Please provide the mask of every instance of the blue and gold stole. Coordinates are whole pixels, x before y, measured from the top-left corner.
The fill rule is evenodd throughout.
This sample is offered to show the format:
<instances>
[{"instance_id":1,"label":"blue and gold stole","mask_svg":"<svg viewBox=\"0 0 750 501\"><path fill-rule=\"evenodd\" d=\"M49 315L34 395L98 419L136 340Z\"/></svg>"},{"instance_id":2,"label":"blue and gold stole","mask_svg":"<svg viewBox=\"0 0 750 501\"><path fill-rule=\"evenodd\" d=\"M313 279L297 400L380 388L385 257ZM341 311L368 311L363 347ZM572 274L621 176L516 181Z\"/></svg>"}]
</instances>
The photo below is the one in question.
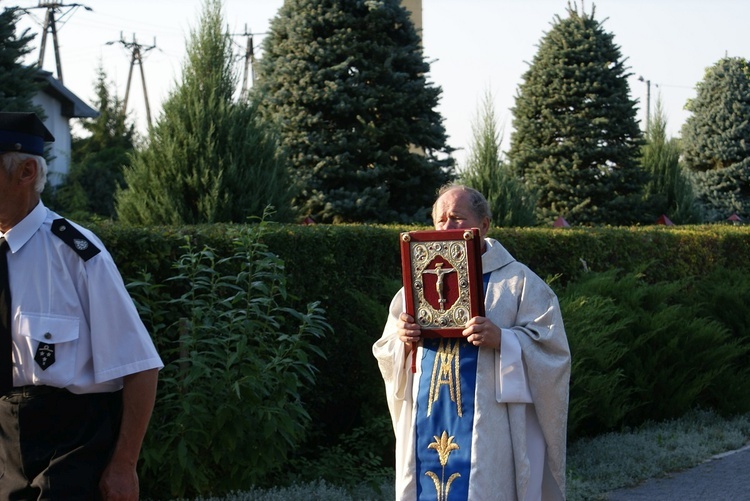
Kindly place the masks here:
<instances>
[{"instance_id":1,"label":"blue and gold stole","mask_svg":"<svg viewBox=\"0 0 750 501\"><path fill-rule=\"evenodd\" d=\"M434 338L423 340L421 371L416 407L415 436L417 480L417 501L446 501L467 500L470 480L472 439L474 424L474 404L477 375L477 361L479 348L468 343L465 338ZM486 293L490 273L485 273L484 278L484 289Z\"/></svg>"}]
</instances>

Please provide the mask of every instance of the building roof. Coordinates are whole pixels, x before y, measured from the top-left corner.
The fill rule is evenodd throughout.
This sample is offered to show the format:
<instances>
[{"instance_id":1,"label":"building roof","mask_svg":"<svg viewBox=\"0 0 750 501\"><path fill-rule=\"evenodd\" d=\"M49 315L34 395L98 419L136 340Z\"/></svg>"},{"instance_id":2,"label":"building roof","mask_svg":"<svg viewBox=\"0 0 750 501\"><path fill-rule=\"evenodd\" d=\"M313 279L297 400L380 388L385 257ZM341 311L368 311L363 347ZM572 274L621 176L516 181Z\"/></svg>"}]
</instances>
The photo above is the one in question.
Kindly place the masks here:
<instances>
[{"instance_id":1,"label":"building roof","mask_svg":"<svg viewBox=\"0 0 750 501\"><path fill-rule=\"evenodd\" d=\"M98 111L92 108L67 88L48 71L40 70L37 74L37 80L47 83L41 90L61 103L62 114L68 118L95 118L99 115Z\"/></svg>"}]
</instances>

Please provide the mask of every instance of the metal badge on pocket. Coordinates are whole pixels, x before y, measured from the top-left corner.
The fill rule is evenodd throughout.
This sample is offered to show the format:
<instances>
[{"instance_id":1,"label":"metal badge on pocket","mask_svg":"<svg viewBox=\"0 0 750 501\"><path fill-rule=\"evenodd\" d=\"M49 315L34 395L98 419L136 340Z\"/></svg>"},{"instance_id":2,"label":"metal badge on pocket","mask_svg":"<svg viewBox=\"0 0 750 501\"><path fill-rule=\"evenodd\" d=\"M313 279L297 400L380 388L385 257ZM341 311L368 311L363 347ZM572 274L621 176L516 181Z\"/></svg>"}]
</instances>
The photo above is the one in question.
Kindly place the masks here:
<instances>
[{"instance_id":1,"label":"metal badge on pocket","mask_svg":"<svg viewBox=\"0 0 750 501\"><path fill-rule=\"evenodd\" d=\"M55 363L55 344L40 343L36 351L34 358L35 361L43 371L49 367Z\"/></svg>"}]
</instances>

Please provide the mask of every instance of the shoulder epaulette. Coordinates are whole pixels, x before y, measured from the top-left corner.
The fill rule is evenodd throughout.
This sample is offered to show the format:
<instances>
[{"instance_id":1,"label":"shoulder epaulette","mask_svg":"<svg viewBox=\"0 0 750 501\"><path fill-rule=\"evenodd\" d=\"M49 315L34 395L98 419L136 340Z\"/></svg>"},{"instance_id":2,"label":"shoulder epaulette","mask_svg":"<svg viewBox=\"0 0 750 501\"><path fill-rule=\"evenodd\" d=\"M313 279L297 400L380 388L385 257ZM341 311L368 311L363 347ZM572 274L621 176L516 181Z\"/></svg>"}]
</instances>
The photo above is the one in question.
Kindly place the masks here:
<instances>
[{"instance_id":1,"label":"shoulder epaulette","mask_svg":"<svg viewBox=\"0 0 750 501\"><path fill-rule=\"evenodd\" d=\"M86 261L98 254L100 250L76 228L63 218L53 220L51 228L52 233L59 237L65 243L69 246L85 261Z\"/></svg>"}]
</instances>

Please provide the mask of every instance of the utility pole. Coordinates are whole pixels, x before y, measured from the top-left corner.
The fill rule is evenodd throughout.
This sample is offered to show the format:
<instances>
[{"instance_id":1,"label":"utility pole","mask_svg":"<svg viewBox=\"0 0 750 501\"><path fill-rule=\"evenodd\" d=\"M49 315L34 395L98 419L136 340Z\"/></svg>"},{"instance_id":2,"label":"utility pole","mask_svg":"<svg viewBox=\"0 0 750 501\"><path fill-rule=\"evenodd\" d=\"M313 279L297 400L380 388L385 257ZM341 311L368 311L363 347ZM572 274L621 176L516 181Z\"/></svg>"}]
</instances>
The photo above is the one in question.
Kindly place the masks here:
<instances>
[{"instance_id":1,"label":"utility pole","mask_svg":"<svg viewBox=\"0 0 750 501\"><path fill-rule=\"evenodd\" d=\"M56 64L57 78L63 84L62 64L61 60L59 46L56 14L60 13L57 19L61 19L78 7L82 7L86 10L91 11L90 7L80 4L75 3L71 4L66 4L53 1L49 1L39 0L38 6L29 8L22 10L27 11L31 9L42 8L46 9L39 55L38 62L39 68L42 68L46 49L47 35L51 32L53 44ZM64 8L69 8L65 13L61 13Z\"/></svg>"},{"instance_id":2,"label":"utility pole","mask_svg":"<svg viewBox=\"0 0 750 501\"><path fill-rule=\"evenodd\" d=\"M134 33L132 42L127 42L121 33L120 41L107 42L107 46L118 42L131 52L131 59L125 95L123 103L123 113L127 113L127 107L134 65L139 64L141 77L146 110L148 127L151 131L152 125L150 107L148 99L145 76L143 64L143 55L156 47L155 37L153 45L149 46L144 46L138 43Z\"/></svg>"},{"instance_id":3,"label":"utility pole","mask_svg":"<svg viewBox=\"0 0 750 501\"><path fill-rule=\"evenodd\" d=\"M646 107L646 116L645 131L647 134L649 130L650 116L650 95L651 81L646 78L645 80L643 76L639 76L638 80L646 83L647 88Z\"/></svg>"},{"instance_id":4,"label":"utility pole","mask_svg":"<svg viewBox=\"0 0 750 501\"><path fill-rule=\"evenodd\" d=\"M251 74L251 79L254 84L254 66L255 62L254 55L254 42L252 33L248 33L247 25L245 25L245 35L247 38L247 42L245 56L245 61L242 86L242 93L243 99L246 95L247 89L248 75Z\"/></svg>"},{"instance_id":5,"label":"utility pole","mask_svg":"<svg viewBox=\"0 0 750 501\"><path fill-rule=\"evenodd\" d=\"M232 34L228 36L242 36L247 37L244 59L244 69L241 92L242 99L246 99L248 87L248 78L253 84L255 80L254 69L255 62L254 43L254 35L265 35L265 33L253 33L249 31L247 25L245 25L244 33Z\"/></svg>"}]
</instances>

